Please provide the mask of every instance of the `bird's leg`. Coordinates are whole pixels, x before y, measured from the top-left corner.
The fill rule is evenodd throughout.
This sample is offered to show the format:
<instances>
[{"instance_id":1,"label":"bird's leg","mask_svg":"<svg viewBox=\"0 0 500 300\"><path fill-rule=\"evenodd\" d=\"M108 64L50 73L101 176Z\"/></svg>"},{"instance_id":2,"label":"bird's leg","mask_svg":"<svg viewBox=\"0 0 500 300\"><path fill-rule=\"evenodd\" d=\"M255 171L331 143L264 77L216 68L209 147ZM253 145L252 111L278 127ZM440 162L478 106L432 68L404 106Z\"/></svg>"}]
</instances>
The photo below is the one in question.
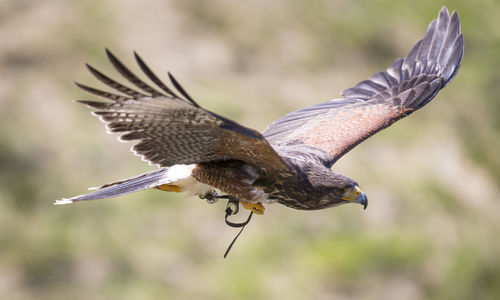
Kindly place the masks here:
<instances>
[{"instance_id":1,"label":"bird's leg","mask_svg":"<svg viewBox=\"0 0 500 300\"><path fill-rule=\"evenodd\" d=\"M228 199L227 208L231 211L230 215L233 215L237 213L239 209L239 204L241 204L244 208L249 210L259 215L263 215L265 208L261 202L254 203L242 200L239 200L231 196L227 195L218 195L216 191L212 190L203 195L198 195L200 199L206 199L208 203L212 204L218 201L218 199Z\"/></svg>"},{"instance_id":2,"label":"bird's leg","mask_svg":"<svg viewBox=\"0 0 500 300\"><path fill-rule=\"evenodd\" d=\"M245 201L243 200L239 200L240 204L246 209L250 210L255 213L259 215L263 215L264 213L265 208L262 204L261 202L254 203Z\"/></svg>"},{"instance_id":3,"label":"bird's leg","mask_svg":"<svg viewBox=\"0 0 500 300\"><path fill-rule=\"evenodd\" d=\"M215 190L210 190L212 191L209 191L203 195L198 194L199 198L202 199L206 199L207 203L212 204L216 203L220 197Z\"/></svg>"}]
</instances>

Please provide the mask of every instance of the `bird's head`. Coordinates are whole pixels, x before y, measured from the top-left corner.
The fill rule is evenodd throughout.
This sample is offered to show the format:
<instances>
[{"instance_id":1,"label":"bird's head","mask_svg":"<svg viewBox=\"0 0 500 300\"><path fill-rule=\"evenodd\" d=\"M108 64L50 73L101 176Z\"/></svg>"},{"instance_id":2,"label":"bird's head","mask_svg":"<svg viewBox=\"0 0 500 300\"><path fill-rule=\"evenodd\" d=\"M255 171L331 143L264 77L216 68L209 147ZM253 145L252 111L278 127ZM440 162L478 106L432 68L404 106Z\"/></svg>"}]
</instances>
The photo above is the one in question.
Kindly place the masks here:
<instances>
[{"instance_id":1,"label":"bird's head","mask_svg":"<svg viewBox=\"0 0 500 300\"><path fill-rule=\"evenodd\" d=\"M345 176L331 172L334 174L328 174L331 176L325 176L318 181L321 182L322 190L325 191L322 201L325 205L323 206L334 206L343 204L348 203L357 203L362 205L365 210L368 204L368 200L364 192L362 191L357 182Z\"/></svg>"},{"instance_id":2,"label":"bird's head","mask_svg":"<svg viewBox=\"0 0 500 300\"><path fill-rule=\"evenodd\" d=\"M352 184L334 188L332 194L334 194L334 198L337 200L340 200L339 204L348 203L357 203L362 205L365 210L368 204L368 200L365 194L359 187L356 182L355 184Z\"/></svg>"}]
</instances>

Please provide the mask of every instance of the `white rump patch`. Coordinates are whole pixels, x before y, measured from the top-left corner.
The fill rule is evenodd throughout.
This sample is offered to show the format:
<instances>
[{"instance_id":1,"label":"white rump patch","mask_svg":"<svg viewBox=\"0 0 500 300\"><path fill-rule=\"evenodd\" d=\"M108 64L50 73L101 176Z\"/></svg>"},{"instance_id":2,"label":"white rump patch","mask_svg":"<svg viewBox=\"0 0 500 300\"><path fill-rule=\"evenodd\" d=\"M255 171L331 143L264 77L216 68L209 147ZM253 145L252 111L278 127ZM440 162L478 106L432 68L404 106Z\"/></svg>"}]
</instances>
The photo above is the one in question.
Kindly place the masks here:
<instances>
[{"instance_id":1,"label":"white rump patch","mask_svg":"<svg viewBox=\"0 0 500 300\"><path fill-rule=\"evenodd\" d=\"M179 164L179 165L170 166L164 178L160 181L160 185L163 184L170 184L175 185L180 187L181 191L186 192L188 196L197 195L203 195L215 188L200 182L193 177L192 174L193 169L196 167L196 164L186 165Z\"/></svg>"}]
</instances>

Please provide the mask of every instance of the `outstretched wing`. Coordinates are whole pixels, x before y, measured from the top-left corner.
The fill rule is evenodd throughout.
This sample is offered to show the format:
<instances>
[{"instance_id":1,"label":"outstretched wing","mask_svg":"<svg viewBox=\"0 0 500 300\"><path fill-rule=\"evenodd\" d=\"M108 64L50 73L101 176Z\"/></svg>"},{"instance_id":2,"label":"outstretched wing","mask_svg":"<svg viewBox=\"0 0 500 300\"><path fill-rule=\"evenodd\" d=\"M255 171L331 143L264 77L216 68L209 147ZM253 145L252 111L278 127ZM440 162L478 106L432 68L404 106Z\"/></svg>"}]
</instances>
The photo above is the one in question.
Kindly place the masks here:
<instances>
[{"instance_id":1,"label":"outstretched wing","mask_svg":"<svg viewBox=\"0 0 500 300\"><path fill-rule=\"evenodd\" d=\"M459 68L463 57L464 43L458 16L455 11L450 17L448 10L444 6L439 13L438 19L431 22L423 39L416 43L406 58L397 59L386 71L378 72L368 79L359 83L354 87L344 90L341 94L342 98L329 101L293 112L277 120L264 131L263 136L274 146L280 146L304 144L318 148L331 154L335 161L358 144L372 135L427 104L455 75Z\"/></svg>"},{"instance_id":2,"label":"outstretched wing","mask_svg":"<svg viewBox=\"0 0 500 300\"><path fill-rule=\"evenodd\" d=\"M94 109L93 114L97 116L105 123L108 130L113 133L121 133L120 140L127 141L140 141L132 147L132 151L150 163L165 167L180 164L189 164L220 160L234 159L241 160L255 167L279 172L288 168L281 158L273 149L260 133L203 109L187 94L169 72L169 78L179 95L160 81L139 56L135 53L135 59L142 70L152 82L157 85L159 89L154 88L136 76L115 57L110 51L106 50L108 58L121 75L140 90L133 89L117 82L87 64L89 71L100 81L122 94L116 94L96 89L82 84L76 83L80 88L92 94L111 100L107 102L103 102L83 100L78 101Z\"/></svg>"}]
</instances>

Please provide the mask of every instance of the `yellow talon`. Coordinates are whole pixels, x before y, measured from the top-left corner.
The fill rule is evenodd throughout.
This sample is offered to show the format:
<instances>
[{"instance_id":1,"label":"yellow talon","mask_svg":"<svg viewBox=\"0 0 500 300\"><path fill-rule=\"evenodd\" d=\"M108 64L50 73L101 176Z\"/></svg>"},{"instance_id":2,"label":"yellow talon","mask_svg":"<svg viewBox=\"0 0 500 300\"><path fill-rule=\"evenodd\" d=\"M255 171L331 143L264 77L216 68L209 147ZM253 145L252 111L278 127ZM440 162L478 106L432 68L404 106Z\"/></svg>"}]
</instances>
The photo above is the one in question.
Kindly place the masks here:
<instances>
[{"instance_id":1,"label":"yellow talon","mask_svg":"<svg viewBox=\"0 0 500 300\"><path fill-rule=\"evenodd\" d=\"M250 210L255 213L259 215L263 215L264 213L265 207L259 202L256 203L248 202L240 200L241 205L246 209Z\"/></svg>"}]
</instances>

